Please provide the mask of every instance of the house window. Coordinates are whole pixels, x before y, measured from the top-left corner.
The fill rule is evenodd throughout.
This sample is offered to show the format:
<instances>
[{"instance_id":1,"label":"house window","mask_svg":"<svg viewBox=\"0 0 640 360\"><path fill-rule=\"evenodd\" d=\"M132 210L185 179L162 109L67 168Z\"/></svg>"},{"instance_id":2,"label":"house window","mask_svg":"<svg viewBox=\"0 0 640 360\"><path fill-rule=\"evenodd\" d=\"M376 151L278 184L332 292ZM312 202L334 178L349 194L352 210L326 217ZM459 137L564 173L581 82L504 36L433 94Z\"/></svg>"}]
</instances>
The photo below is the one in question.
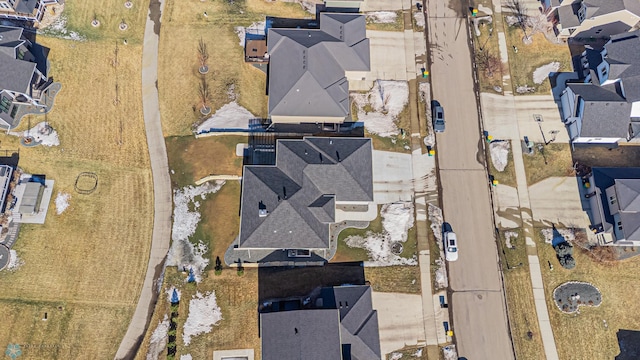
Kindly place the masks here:
<instances>
[{"instance_id":1,"label":"house window","mask_svg":"<svg viewBox=\"0 0 640 360\"><path fill-rule=\"evenodd\" d=\"M610 196L609 199L610 204L613 205L617 202L616 198L614 196Z\"/></svg>"},{"instance_id":2,"label":"house window","mask_svg":"<svg viewBox=\"0 0 640 360\"><path fill-rule=\"evenodd\" d=\"M3 2L1 3L0 4L0 8L7 9L9 8L9 5Z\"/></svg>"},{"instance_id":3,"label":"house window","mask_svg":"<svg viewBox=\"0 0 640 360\"><path fill-rule=\"evenodd\" d=\"M617 226L619 231L623 231L621 230L623 229L622 224L621 221L617 222Z\"/></svg>"},{"instance_id":4,"label":"house window","mask_svg":"<svg viewBox=\"0 0 640 360\"><path fill-rule=\"evenodd\" d=\"M602 77L606 76L608 72L606 67L603 67L601 71L601 73Z\"/></svg>"},{"instance_id":5,"label":"house window","mask_svg":"<svg viewBox=\"0 0 640 360\"><path fill-rule=\"evenodd\" d=\"M14 106L10 114L11 119L12 118L15 118L15 114L16 115L18 110L18 106Z\"/></svg>"},{"instance_id":6,"label":"house window","mask_svg":"<svg viewBox=\"0 0 640 360\"><path fill-rule=\"evenodd\" d=\"M599 29L595 31L595 34L598 35L603 31L603 29Z\"/></svg>"},{"instance_id":7,"label":"house window","mask_svg":"<svg viewBox=\"0 0 640 360\"><path fill-rule=\"evenodd\" d=\"M582 3L577 15L580 23L582 23L586 18L586 7L584 3Z\"/></svg>"},{"instance_id":8,"label":"house window","mask_svg":"<svg viewBox=\"0 0 640 360\"><path fill-rule=\"evenodd\" d=\"M25 52L21 49L18 50L18 54L17 58L20 60L23 60L24 58Z\"/></svg>"},{"instance_id":9,"label":"house window","mask_svg":"<svg viewBox=\"0 0 640 360\"><path fill-rule=\"evenodd\" d=\"M0 101L0 112L8 112L9 107L11 103L10 99L5 97L2 97Z\"/></svg>"}]
</instances>

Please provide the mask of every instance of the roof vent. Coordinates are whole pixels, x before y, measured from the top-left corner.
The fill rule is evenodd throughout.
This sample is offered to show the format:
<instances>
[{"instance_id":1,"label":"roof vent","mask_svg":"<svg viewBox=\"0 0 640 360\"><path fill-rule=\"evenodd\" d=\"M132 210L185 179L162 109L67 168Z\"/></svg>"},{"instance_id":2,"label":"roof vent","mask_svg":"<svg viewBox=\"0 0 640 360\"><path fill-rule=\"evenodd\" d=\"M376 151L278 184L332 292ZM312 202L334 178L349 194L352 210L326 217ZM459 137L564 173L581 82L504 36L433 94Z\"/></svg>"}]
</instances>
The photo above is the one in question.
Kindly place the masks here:
<instances>
[{"instance_id":1,"label":"roof vent","mask_svg":"<svg viewBox=\"0 0 640 360\"><path fill-rule=\"evenodd\" d=\"M304 151L305 156L306 155L308 155L308 151L306 148Z\"/></svg>"},{"instance_id":2,"label":"roof vent","mask_svg":"<svg viewBox=\"0 0 640 360\"><path fill-rule=\"evenodd\" d=\"M265 209L259 209L259 217L261 217L262 218L267 216L268 215L268 211Z\"/></svg>"},{"instance_id":3,"label":"roof vent","mask_svg":"<svg viewBox=\"0 0 640 360\"><path fill-rule=\"evenodd\" d=\"M333 143L332 139L331 141L330 139L329 144L332 145Z\"/></svg>"}]
</instances>

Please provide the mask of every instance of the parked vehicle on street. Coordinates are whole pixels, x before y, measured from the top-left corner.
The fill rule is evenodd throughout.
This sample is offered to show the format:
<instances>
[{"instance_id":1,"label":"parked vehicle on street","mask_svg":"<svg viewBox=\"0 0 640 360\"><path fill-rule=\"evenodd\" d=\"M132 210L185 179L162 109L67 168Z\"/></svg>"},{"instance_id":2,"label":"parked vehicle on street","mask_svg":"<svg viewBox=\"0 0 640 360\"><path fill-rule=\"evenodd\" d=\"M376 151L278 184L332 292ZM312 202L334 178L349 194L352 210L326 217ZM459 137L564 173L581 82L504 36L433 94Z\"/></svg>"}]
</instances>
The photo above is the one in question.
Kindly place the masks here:
<instances>
[{"instance_id":1,"label":"parked vehicle on street","mask_svg":"<svg viewBox=\"0 0 640 360\"><path fill-rule=\"evenodd\" d=\"M432 111L432 118L433 128L435 132L445 132L445 126L444 111L442 107L438 101L434 100L431 105Z\"/></svg>"},{"instance_id":2,"label":"parked vehicle on street","mask_svg":"<svg viewBox=\"0 0 640 360\"><path fill-rule=\"evenodd\" d=\"M456 261L458 258L458 253L457 238L455 233L451 231L448 231L444 233L445 256L446 261Z\"/></svg>"}]
</instances>

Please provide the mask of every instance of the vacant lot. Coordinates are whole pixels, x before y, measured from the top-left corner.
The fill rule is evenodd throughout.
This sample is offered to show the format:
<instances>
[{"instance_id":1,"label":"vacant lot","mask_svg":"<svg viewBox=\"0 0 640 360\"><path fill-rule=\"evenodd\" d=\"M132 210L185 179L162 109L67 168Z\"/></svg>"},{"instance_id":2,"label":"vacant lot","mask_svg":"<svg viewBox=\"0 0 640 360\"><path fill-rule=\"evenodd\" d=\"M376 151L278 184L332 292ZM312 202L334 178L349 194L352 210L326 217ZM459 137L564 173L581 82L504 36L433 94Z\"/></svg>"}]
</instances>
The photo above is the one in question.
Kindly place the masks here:
<instances>
[{"instance_id":1,"label":"vacant lot","mask_svg":"<svg viewBox=\"0 0 640 360\"><path fill-rule=\"evenodd\" d=\"M198 93L201 76L198 72L198 44L201 38L206 44L209 56L208 62L209 72L205 77L211 92L210 103L214 111L237 97L237 102L258 117L267 117L266 74L249 64L244 63L243 49L239 44L239 39L235 31L235 26L248 26L255 22L264 21L265 15L302 18L311 15L304 12L298 4L278 2L268 3L261 0L231 2L193 1L186 2L168 1L165 6L159 46L158 83L164 136L185 135L191 134L192 125L201 119L198 109ZM233 84L233 91L228 90Z\"/></svg>"},{"instance_id":2,"label":"vacant lot","mask_svg":"<svg viewBox=\"0 0 640 360\"><path fill-rule=\"evenodd\" d=\"M196 139L192 136L166 137L166 144L170 167L173 172L171 176L174 187L180 188L192 184L196 181L210 175L242 175L243 158L236 156L236 144L241 143L247 143L249 139L245 136L215 136Z\"/></svg>"},{"instance_id":3,"label":"vacant lot","mask_svg":"<svg viewBox=\"0 0 640 360\"><path fill-rule=\"evenodd\" d=\"M548 308L560 359L612 359L621 352L617 343L616 332L620 329L630 329L637 330L640 326L640 318L633 315L640 311L636 298L640 295L637 275L640 270L640 256L608 265L596 263L580 249L574 248L574 256L577 266L572 270L563 269L558 263L553 248L543 242L541 233L536 230L538 250L541 265L550 261L555 267L551 271L548 266L541 266ZM580 307L580 314L565 314L560 312L551 298L554 288L567 281L585 281L594 284L602 293L602 304L598 307Z\"/></svg>"},{"instance_id":4,"label":"vacant lot","mask_svg":"<svg viewBox=\"0 0 640 360\"><path fill-rule=\"evenodd\" d=\"M118 46L116 55L116 41L74 42L40 36L37 41L50 48L51 72L56 80L63 84L53 109L46 118L59 134L61 146L52 148L20 148L20 166L27 172L44 174L55 181L54 198L58 192L71 194L69 209L57 216L52 200L45 225L23 225L15 249L24 264L15 272L0 272L0 311L6 331L0 332L0 343L49 344L53 346L23 348L24 358L68 359L73 358L99 359L113 358L134 310L146 267L151 236L153 193L142 115L140 85L141 45ZM86 171L98 175L98 188L91 195L80 195L73 190L77 174ZM68 13L70 23L77 20L75 14L100 10L104 3L84 2ZM3 148L18 149L18 138L4 135L2 139ZM44 121L45 117L32 117L31 124ZM26 130L28 121L25 117L19 130ZM40 321L46 311L48 315L48 321Z\"/></svg>"},{"instance_id":5,"label":"vacant lot","mask_svg":"<svg viewBox=\"0 0 640 360\"><path fill-rule=\"evenodd\" d=\"M418 266L391 266L387 267L364 267L366 280L370 282L371 286L374 291L385 292L394 292L420 294L421 292L420 281L420 270Z\"/></svg>"},{"instance_id":6,"label":"vacant lot","mask_svg":"<svg viewBox=\"0 0 640 360\"><path fill-rule=\"evenodd\" d=\"M145 23L149 6L149 0L137 1L132 1L133 5L131 9L127 9L124 5L125 1L119 0L103 0L99 5L91 2L81 1L71 1L65 2L65 8L63 14L67 19L67 28L77 32L85 36L90 40L118 40L121 44L123 39L127 39L128 43L137 45L141 44L143 36ZM120 30L119 26L121 22L127 23L127 29L124 31ZM90 24L95 18L100 22L100 26L94 27Z\"/></svg>"},{"instance_id":7,"label":"vacant lot","mask_svg":"<svg viewBox=\"0 0 640 360\"><path fill-rule=\"evenodd\" d=\"M523 158L527 180L527 184L531 185L552 176L566 177L574 174L570 145L565 143L552 143L543 147L541 152L536 146L533 155L523 154ZM514 145L519 147L519 144Z\"/></svg>"}]
</instances>

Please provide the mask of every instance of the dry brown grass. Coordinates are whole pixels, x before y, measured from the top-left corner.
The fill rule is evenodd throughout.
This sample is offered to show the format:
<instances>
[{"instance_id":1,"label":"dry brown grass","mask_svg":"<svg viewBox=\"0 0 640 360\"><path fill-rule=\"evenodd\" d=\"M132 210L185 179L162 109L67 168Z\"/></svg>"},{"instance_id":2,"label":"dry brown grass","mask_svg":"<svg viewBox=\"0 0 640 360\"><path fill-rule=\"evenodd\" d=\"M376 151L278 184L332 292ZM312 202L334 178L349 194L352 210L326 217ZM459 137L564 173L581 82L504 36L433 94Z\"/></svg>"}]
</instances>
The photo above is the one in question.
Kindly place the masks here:
<instances>
[{"instance_id":1,"label":"dry brown grass","mask_svg":"<svg viewBox=\"0 0 640 360\"><path fill-rule=\"evenodd\" d=\"M103 39L121 40L126 38L129 44L140 44L143 36L145 23L148 14L149 0L139 1L132 1L133 5L132 9L127 9L124 5L125 1L119 0L104 0L97 3L86 1L66 1L63 14L68 18L67 29L76 31L92 40ZM127 30L123 31L119 30L119 25L123 20L128 26ZM93 27L91 23L95 17L100 21L100 27Z\"/></svg>"},{"instance_id":2,"label":"dry brown grass","mask_svg":"<svg viewBox=\"0 0 640 360\"><path fill-rule=\"evenodd\" d=\"M213 92L211 104L215 111L231 100L227 94L227 88L233 83L238 103L258 117L267 117L266 75L262 71L243 61L243 50L239 43L239 39L233 28L237 26L246 26L258 21L263 21L266 15L300 18L311 15L304 12L299 5L279 2L269 3L259 0L237 1L234 6L225 2L206 2L192 1L186 2L168 1L163 16L159 48L158 81L164 136L186 135L191 134L191 126L201 119L199 112L193 110L197 103L198 98L197 93L200 75L198 74L197 47L200 37L207 43L209 54L208 64L210 70L206 77ZM208 17L202 16L206 10Z\"/></svg>"},{"instance_id":3,"label":"dry brown grass","mask_svg":"<svg viewBox=\"0 0 640 360\"><path fill-rule=\"evenodd\" d=\"M141 45L120 46L117 67L113 67L115 45L111 42L71 42L40 36L37 41L52 49L50 56L53 77L64 85L53 109L46 118L59 134L61 146L52 148L21 148L20 166L27 172L42 173L55 180L53 196L62 191L71 194L70 207L61 215L57 215L52 201L45 225L24 225L15 247L24 264L17 272L0 272L0 313L5 314L3 325L11 330L0 333L0 343L60 344L60 348L29 349L29 358L67 359L72 358L112 358L125 331L136 304L147 263L151 235L153 204L152 184L142 116L140 83ZM75 193L73 186L78 174L85 171L94 172L99 178L97 190L88 196ZM3 135L2 144L4 148L18 148L18 138ZM116 80L119 86L119 103L114 105ZM33 117L30 124L44 121L45 117ZM39 321L45 311L50 314L47 322ZM28 121L24 119L19 129L26 130ZM60 304L64 310L56 310Z\"/></svg>"},{"instance_id":4,"label":"dry brown grass","mask_svg":"<svg viewBox=\"0 0 640 360\"><path fill-rule=\"evenodd\" d=\"M395 292L417 294L421 294L420 279L420 271L418 266L391 266L387 267L365 267L365 277L367 281L369 281L371 286L374 291L385 292Z\"/></svg>"},{"instance_id":5,"label":"dry brown grass","mask_svg":"<svg viewBox=\"0 0 640 360\"><path fill-rule=\"evenodd\" d=\"M549 244L545 244L539 231L536 231L536 237L541 265L550 261L554 266L554 270L550 270L548 266L541 266L547 300L547 305L560 359L613 359L620 351L616 336L617 329L640 329L640 319L636 315L640 309L636 300L640 294L637 275L640 271L640 256L612 264L603 265L595 262L582 251L573 251L577 266L572 270L567 270L559 266L554 249ZM554 289L566 281L584 281L592 283L602 292L602 304L598 307L581 307L578 315L561 313L556 306L551 297ZM604 319L608 326L604 326Z\"/></svg>"},{"instance_id":6,"label":"dry brown grass","mask_svg":"<svg viewBox=\"0 0 640 360\"><path fill-rule=\"evenodd\" d=\"M376 23L371 20L367 20L366 25L366 30L387 31L404 31L404 16L402 10L396 11L397 16L394 22L388 23Z\"/></svg>"},{"instance_id":7,"label":"dry brown grass","mask_svg":"<svg viewBox=\"0 0 640 360\"><path fill-rule=\"evenodd\" d=\"M490 148L488 145L486 153L490 170L490 174L494 176L495 179L499 181L499 184L508 186L517 187L516 180L515 166L513 158L513 151L510 149L507 160L507 164L503 171L498 171L495 167L491 158ZM519 142L516 142L515 145L516 146L519 146ZM513 142L511 142L511 146L514 146Z\"/></svg>"},{"instance_id":8,"label":"dry brown grass","mask_svg":"<svg viewBox=\"0 0 640 360\"><path fill-rule=\"evenodd\" d=\"M193 184L196 181L211 174L220 175L242 175L242 157L235 156L236 144L241 143L248 143L248 136L216 136L200 138L197 139L192 136L182 136L180 137L172 137L166 138L167 151L171 170L173 170L172 179L174 187L182 187Z\"/></svg>"},{"instance_id":9,"label":"dry brown grass","mask_svg":"<svg viewBox=\"0 0 640 360\"><path fill-rule=\"evenodd\" d=\"M249 268L245 269L243 276L237 276L236 271L226 270L220 275L214 275L212 270L204 275L203 281L197 285L185 284L186 275L179 273L174 266L166 270L164 289L175 286L181 289L182 293L180 302L177 332L177 351L176 358L188 353L195 359L212 359L213 350L253 348L256 359L260 359L260 339L258 335L258 316L257 312L258 296L257 290L258 274L257 269ZM184 324L188 316L189 301L197 291L203 294L214 290L217 298L217 304L221 309L223 318L218 325L213 327L210 333L200 335L193 337L188 348L184 347L182 337ZM149 337L163 317L170 312L168 299L164 297L158 301L150 327L136 359L145 359L149 344ZM160 355L159 359L166 359L166 350Z\"/></svg>"},{"instance_id":10,"label":"dry brown grass","mask_svg":"<svg viewBox=\"0 0 640 360\"><path fill-rule=\"evenodd\" d=\"M538 33L533 36L533 42L529 45L525 45L522 40L523 36L522 30L515 26L510 27L505 24L505 32L508 51L510 72L514 93L517 86L527 85L535 88L537 94L547 94L551 89L550 80L546 79L540 84L533 83L533 72L538 68L552 62L560 62L560 67L559 71L572 71L570 51L565 44L554 44L547 41L543 34ZM512 46L516 46L519 49L517 55L513 50Z\"/></svg>"},{"instance_id":11,"label":"dry brown grass","mask_svg":"<svg viewBox=\"0 0 640 360\"><path fill-rule=\"evenodd\" d=\"M523 157L527 180L529 186L534 184L547 178L556 176L560 177L573 176L574 173L570 145L565 143L552 143L543 147L543 154L539 151L536 144L535 150L533 155L524 154ZM512 146L520 146L517 143Z\"/></svg>"}]
</instances>

